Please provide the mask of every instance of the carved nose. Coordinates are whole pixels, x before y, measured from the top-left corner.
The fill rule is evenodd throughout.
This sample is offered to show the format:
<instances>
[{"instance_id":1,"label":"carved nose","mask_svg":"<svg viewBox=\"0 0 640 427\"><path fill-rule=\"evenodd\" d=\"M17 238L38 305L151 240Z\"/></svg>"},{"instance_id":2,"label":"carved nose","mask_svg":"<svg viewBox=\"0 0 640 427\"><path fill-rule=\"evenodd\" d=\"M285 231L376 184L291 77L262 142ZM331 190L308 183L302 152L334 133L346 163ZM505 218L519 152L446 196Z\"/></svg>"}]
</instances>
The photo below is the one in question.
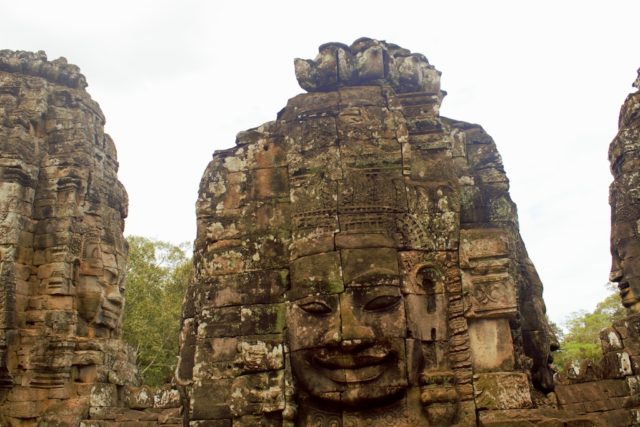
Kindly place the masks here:
<instances>
[{"instance_id":1,"label":"carved nose","mask_svg":"<svg viewBox=\"0 0 640 427\"><path fill-rule=\"evenodd\" d=\"M109 302L117 306L121 306L123 305L124 299L119 290L118 286L110 286L107 291L106 297Z\"/></svg>"},{"instance_id":2,"label":"carved nose","mask_svg":"<svg viewBox=\"0 0 640 427\"><path fill-rule=\"evenodd\" d=\"M375 335L372 328L361 323L361 321L352 313L348 313L342 312L342 337L341 346L353 347L354 346L361 346L370 342L375 338Z\"/></svg>"},{"instance_id":3,"label":"carved nose","mask_svg":"<svg viewBox=\"0 0 640 427\"><path fill-rule=\"evenodd\" d=\"M609 281L612 282L620 282L622 278L622 270L616 266L617 267L612 268L612 269L609 276Z\"/></svg>"},{"instance_id":4,"label":"carved nose","mask_svg":"<svg viewBox=\"0 0 640 427\"><path fill-rule=\"evenodd\" d=\"M341 295L340 302L341 330L341 337L340 346L345 350L349 349L353 350L361 347L370 345L375 339L375 335L373 329L363 321L362 317L363 313L359 309L354 307L353 301L349 296Z\"/></svg>"}]
</instances>

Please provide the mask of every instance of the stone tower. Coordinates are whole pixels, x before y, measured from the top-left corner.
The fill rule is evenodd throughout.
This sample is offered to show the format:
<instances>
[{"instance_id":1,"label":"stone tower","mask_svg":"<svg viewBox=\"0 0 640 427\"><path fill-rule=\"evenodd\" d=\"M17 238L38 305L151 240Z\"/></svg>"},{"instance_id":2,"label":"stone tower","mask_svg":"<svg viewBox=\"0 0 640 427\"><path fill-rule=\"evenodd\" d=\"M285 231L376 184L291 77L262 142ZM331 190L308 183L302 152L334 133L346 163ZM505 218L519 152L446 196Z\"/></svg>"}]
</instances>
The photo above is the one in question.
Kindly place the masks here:
<instances>
[{"instance_id":1,"label":"stone tower","mask_svg":"<svg viewBox=\"0 0 640 427\"><path fill-rule=\"evenodd\" d=\"M634 313L640 314L640 169L640 147L638 143L640 139L640 92L636 91L628 96L621 109L619 120L619 132L609 147L609 159L614 181L610 187L611 221L612 226L611 235L612 268L610 280L619 284L623 304ZM639 76L633 86L640 89L640 69Z\"/></svg>"},{"instance_id":2,"label":"stone tower","mask_svg":"<svg viewBox=\"0 0 640 427\"><path fill-rule=\"evenodd\" d=\"M292 98L274 121L238 134L235 147L215 153L201 180L197 209L197 234L194 256L195 276L184 307L178 381L190 390L188 417L193 425L221 425L406 426L471 425L501 412L546 406L553 384L549 352L557 346L545 318L541 284L519 234L516 208L508 193L509 184L493 139L479 126L442 117L438 110L445 94L440 88L440 73L421 55L386 42L363 38L349 46L338 43L323 44L314 60L295 60L297 82L308 92Z\"/></svg>"},{"instance_id":3,"label":"stone tower","mask_svg":"<svg viewBox=\"0 0 640 427\"><path fill-rule=\"evenodd\" d=\"M114 143L103 129L105 119L98 105L85 91L86 82L78 67L68 64L64 58L49 62L44 52L35 53L3 50L0 54L0 284L0 425L35 425L37 421L55 420L63 425L75 425L88 416L89 396L92 389L107 396L116 392L117 387L138 381L132 355L120 339L123 302L124 273L127 251L123 231L127 208L127 195L116 175L118 166Z\"/></svg>"}]
</instances>

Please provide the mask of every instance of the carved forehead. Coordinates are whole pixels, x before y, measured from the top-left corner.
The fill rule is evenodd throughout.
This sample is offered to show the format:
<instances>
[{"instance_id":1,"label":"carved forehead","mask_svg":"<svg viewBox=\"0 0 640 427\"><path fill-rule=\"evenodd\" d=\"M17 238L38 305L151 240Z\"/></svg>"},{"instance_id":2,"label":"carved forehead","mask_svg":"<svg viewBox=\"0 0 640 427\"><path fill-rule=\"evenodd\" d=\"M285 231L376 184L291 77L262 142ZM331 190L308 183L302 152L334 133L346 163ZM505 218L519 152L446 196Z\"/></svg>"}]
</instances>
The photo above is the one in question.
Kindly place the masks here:
<instances>
[{"instance_id":1,"label":"carved forehead","mask_svg":"<svg viewBox=\"0 0 640 427\"><path fill-rule=\"evenodd\" d=\"M391 248L363 248L359 249L345 249L323 253L310 255L296 259L291 264L291 280L295 283L301 283L310 281L328 283L338 282L351 283L367 283L376 278L395 278L399 276L398 259L398 250Z\"/></svg>"}]
</instances>

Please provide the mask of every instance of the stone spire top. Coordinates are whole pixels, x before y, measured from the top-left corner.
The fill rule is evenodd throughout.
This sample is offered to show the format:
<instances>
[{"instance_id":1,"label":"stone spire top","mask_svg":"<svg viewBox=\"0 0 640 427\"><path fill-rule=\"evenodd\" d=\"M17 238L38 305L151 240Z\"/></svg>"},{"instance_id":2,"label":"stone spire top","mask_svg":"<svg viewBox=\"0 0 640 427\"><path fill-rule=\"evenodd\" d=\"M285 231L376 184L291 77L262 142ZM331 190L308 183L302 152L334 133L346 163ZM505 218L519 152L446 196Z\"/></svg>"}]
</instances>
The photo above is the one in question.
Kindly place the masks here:
<instances>
[{"instance_id":1,"label":"stone spire top","mask_svg":"<svg viewBox=\"0 0 640 427\"><path fill-rule=\"evenodd\" d=\"M63 85L71 88L82 89L86 88L87 84L85 76L81 74L78 66L68 63L65 57L61 57L53 61L49 61L44 51L33 52L25 51L14 51L5 49L0 51L0 71L23 74L42 78L51 82Z\"/></svg>"},{"instance_id":2,"label":"stone spire top","mask_svg":"<svg viewBox=\"0 0 640 427\"><path fill-rule=\"evenodd\" d=\"M314 60L295 59L295 69L296 77L301 87L309 92L331 91L343 86L352 86L384 84L392 86L397 93L411 92L423 92L440 94L440 77L441 73L432 66L424 55L415 53L391 43L362 37L356 40L350 46L340 43L327 43L320 46L318 54Z\"/></svg>"}]
</instances>

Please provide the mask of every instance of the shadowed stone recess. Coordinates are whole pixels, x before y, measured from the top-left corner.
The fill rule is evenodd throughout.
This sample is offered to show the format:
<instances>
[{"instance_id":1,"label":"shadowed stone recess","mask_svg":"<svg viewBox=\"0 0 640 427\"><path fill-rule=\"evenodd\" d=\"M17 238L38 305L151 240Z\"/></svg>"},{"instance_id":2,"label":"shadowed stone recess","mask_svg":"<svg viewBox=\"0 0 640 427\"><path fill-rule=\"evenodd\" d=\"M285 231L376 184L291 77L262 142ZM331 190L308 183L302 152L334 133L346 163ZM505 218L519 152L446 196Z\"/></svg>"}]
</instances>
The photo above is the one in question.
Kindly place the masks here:
<instances>
[{"instance_id":1,"label":"shadowed stone recess","mask_svg":"<svg viewBox=\"0 0 640 427\"><path fill-rule=\"evenodd\" d=\"M291 98L276 120L238 134L234 148L215 152L201 180L197 208L197 234L194 253L194 278L185 301L177 381L189 390L189 425L408 426L476 425L481 417L494 416L483 425L503 424L506 411L516 411L526 423L533 411L555 406L550 353L557 345L546 320L540 281L519 234L516 207L508 194L509 184L496 145L480 126L442 117L438 110L445 94L440 88L440 74L424 56L383 41L361 38L350 45L325 43L314 60L295 59L296 78L307 93ZM536 411L538 422L549 420Z\"/></svg>"}]
</instances>

